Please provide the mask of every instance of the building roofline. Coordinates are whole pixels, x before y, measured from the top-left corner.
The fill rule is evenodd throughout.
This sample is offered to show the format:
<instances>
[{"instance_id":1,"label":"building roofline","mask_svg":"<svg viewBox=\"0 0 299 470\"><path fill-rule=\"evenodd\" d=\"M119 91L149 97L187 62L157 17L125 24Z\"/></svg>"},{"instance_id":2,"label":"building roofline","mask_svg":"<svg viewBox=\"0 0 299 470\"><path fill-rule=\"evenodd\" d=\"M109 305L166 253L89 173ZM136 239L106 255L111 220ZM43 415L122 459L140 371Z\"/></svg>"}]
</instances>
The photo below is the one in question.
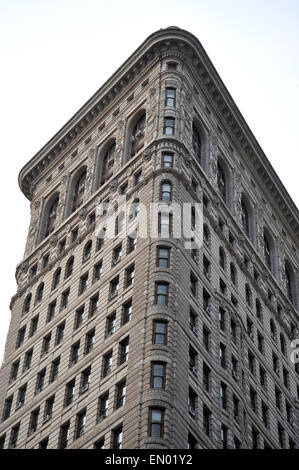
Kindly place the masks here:
<instances>
[{"instance_id":1,"label":"building roofline","mask_svg":"<svg viewBox=\"0 0 299 470\"><path fill-rule=\"evenodd\" d=\"M158 30L150 35L94 94L39 151L29 161L20 171L18 180L20 188L28 199L32 199L34 183L34 179L69 145L76 140L83 130L87 129L95 117L123 90L145 65L147 61L159 52L165 51L175 40L180 48L185 48L192 63L203 80L207 91L215 102L220 113L237 139L253 165L258 168L259 175L264 181L274 200L278 205L294 231L299 235L299 221L297 208L253 134L200 42L194 35L187 31L174 26Z\"/></svg>"}]
</instances>

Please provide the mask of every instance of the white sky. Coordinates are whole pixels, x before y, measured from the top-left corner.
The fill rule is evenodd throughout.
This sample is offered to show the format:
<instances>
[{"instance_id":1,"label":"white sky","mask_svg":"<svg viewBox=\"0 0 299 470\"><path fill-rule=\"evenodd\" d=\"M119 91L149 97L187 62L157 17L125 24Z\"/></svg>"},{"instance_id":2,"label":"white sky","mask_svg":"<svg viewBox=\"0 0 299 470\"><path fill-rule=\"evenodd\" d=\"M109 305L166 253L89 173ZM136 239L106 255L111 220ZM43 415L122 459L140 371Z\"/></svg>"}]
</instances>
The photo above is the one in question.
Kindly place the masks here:
<instances>
[{"instance_id":1,"label":"white sky","mask_svg":"<svg viewBox=\"0 0 299 470\"><path fill-rule=\"evenodd\" d=\"M152 0L145 2L124 0L0 0L0 102L1 156L3 161L1 190L2 214L1 244L2 250L0 316L0 363L2 358L10 317L9 302L17 290L14 275L16 265L22 260L29 222L29 202L19 189L17 180L19 171L28 161L96 91L152 32L173 25L190 31L199 39L248 124L295 203L299 203L298 174L298 144L299 74L298 55L299 33L299 1L294 0Z\"/></svg>"}]
</instances>

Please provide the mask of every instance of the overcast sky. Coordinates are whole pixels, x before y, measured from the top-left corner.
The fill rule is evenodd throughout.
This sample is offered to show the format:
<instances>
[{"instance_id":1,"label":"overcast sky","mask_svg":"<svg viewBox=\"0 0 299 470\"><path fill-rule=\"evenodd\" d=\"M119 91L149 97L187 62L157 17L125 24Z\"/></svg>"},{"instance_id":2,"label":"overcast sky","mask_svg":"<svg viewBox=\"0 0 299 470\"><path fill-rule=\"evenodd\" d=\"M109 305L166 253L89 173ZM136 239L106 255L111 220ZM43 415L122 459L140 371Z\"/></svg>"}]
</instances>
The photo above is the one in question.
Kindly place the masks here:
<instances>
[{"instance_id":1,"label":"overcast sky","mask_svg":"<svg viewBox=\"0 0 299 470\"><path fill-rule=\"evenodd\" d=\"M153 0L146 2L123 0L0 0L0 57L1 61L0 88L1 113L0 117L2 173L1 195L2 205L1 244L2 250L0 316L0 363L2 358L10 317L9 302L17 290L14 275L16 265L22 260L29 223L29 203L18 187L18 173L27 162L97 90L152 32L173 25L188 30L199 39L248 124L295 203L299 203L298 162L298 144L299 74L298 55L299 33L299 0Z\"/></svg>"}]
</instances>

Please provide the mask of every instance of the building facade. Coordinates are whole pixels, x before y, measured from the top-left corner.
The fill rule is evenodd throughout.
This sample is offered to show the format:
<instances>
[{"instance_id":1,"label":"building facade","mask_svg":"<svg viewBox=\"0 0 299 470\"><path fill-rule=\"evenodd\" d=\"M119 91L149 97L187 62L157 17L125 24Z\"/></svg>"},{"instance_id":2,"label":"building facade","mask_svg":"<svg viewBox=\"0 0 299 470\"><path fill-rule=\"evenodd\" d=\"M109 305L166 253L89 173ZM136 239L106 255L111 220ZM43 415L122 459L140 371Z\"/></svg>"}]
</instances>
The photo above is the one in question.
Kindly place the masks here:
<instances>
[{"instance_id":1,"label":"building facade","mask_svg":"<svg viewBox=\"0 0 299 470\"><path fill-rule=\"evenodd\" d=\"M298 337L298 211L251 132L198 40L190 33L174 26L152 34L20 172L19 185L31 204L31 218L24 258L16 270L18 290L11 302L11 320L0 377L1 391L0 447L29 449L114 448L183 448L295 448L299 446L299 406L298 365L291 361L293 341ZM196 204L203 208L202 247L186 249L184 237L175 236L180 225L174 216L172 203L190 205L190 221L194 229ZM97 210L102 202L107 203L117 212L114 237L107 236L108 209ZM148 208L153 202L159 205L151 224L144 224L140 216L142 206ZM126 199L126 211L119 211L119 195ZM157 227L158 237L151 236L151 226Z\"/></svg>"}]
</instances>

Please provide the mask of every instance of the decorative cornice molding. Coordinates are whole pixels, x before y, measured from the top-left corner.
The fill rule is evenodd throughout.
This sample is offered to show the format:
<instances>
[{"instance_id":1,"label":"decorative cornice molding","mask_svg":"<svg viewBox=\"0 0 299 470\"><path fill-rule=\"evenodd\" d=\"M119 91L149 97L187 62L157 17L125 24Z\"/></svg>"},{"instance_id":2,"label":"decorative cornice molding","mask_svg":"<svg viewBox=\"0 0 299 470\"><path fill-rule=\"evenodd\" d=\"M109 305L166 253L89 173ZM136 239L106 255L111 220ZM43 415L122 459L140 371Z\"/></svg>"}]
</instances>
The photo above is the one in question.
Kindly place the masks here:
<instances>
[{"instance_id":1,"label":"decorative cornice molding","mask_svg":"<svg viewBox=\"0 0 299 470\"><path fill-rule=\"evenodd\" d=\"M74 143L91 125L95 120L135 78L139 76L146 66L153 65L161 55L183 55L185 63L196 71L197 81L200 77L201 84L214 104L215 108L224 120L228 129L233 135L257 172L265 186L280 209L283 216L297 236L299 235L298 210L271 165L249 128L201 44L195 36L184 30L174 27L170 27L156 32L149 36L141 45L112 76L53 138L37 153L21 171L19 175L19 185L28 199L33 198L33 183L36 179L60 154Z\"/></svg>"}]
</instances>

